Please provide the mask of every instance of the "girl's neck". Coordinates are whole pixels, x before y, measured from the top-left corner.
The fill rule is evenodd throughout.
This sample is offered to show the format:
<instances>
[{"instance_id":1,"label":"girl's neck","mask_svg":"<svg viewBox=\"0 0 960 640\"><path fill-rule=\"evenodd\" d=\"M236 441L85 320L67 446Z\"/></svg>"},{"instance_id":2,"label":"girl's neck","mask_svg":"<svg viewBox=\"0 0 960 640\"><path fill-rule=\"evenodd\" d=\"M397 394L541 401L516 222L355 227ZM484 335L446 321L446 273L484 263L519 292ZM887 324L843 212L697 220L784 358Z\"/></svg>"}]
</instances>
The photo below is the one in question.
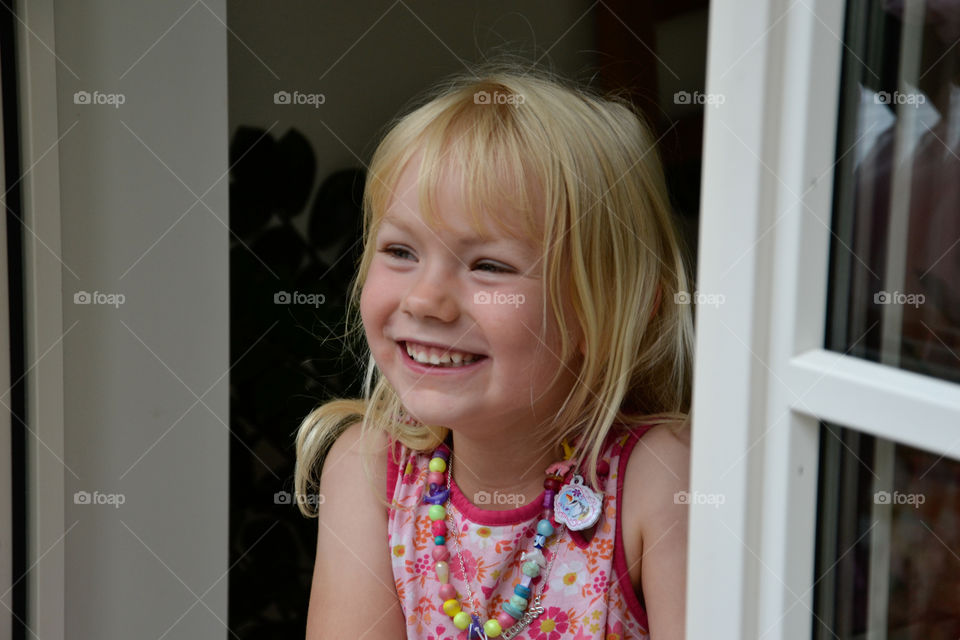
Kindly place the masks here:
<instances>
[{"instance_id":1,"label":"girl's neck","mask_svg":"<svg viewBox=\"0 0 960 640\"><path fill-rule=\"evenodd\" d=\"M453 480L467 499L481 509L500 511L514 509L529 503L538 497L543 491L544 472L548 466L562 458L561 449L559 445L544 452L539 444L529 434L505 433L496 438L491 438L489 434L483 434L483 438L474 438L462 433L452 432Z\"/></svg>"}]
</instances>

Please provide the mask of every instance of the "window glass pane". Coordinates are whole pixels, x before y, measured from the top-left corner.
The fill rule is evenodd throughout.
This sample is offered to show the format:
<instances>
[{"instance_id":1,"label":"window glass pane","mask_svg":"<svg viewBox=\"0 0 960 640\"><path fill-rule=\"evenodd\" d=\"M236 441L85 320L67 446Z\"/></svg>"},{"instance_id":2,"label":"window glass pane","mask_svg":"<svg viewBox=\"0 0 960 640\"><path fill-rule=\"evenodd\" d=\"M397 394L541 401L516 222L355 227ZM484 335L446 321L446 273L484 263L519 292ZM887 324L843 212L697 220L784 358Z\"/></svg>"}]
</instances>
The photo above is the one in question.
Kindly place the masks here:
<instances>
[{"instance_id":1,"label":"window glass pane","mask_svg":"<svg viewBox=\"0 0 960 640\"><path fill-rule=\"evenodd\" d=\"M930 640L955 640L960 637L960 462L832 425L822 424L817 554L814 600L814 638L876 638Z\"/></svg>"},{"instance_id":2,"label":"window glass pane","mask_svg":"<svg viewBox=\"0 0 960 640\"><path fill-rule=\"evenodd\" d=\"M960 381L960 45L960 2L956 0L853 0L848 2L838 131L827 340L830 349L941 378Z\"/></svg>"}]
</instances>

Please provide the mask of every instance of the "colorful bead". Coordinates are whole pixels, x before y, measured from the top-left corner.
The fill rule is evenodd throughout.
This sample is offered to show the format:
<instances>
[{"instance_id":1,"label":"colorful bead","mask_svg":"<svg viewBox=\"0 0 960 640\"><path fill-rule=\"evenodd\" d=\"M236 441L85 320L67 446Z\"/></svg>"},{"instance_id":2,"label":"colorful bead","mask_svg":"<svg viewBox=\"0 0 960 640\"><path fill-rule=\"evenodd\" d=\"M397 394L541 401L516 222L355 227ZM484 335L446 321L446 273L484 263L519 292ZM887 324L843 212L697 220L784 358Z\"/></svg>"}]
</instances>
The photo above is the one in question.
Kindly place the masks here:
<instances>
[{"instance_id":1,"label":"colorful bead","mask_svg":"<svg viewBox=\"0 0 960 640\"><path fill-rule=\"evenodd\" d=\"M542 503L542 507L545 509L551 509L554 503L555 492L549 490L544 493L544 497Z\"/></svg>"},{"instance_id":2,"label":"colorful bead","mask_svg":"<svg viewBox=\"0 0 960 640\"><path fill-rule=\"evenodd\" d=\"M597 465L597 475L602 477L608 475L610 470L610 464L605 460L600 460Z\"/></svg>"},{"instance_id":3,"label":"colorful bead","mask_svg":"<svg viewBox=\"0 0 960 640\"><path fill-rule=\"evenodd\" d=\"M546 536L538 534L536 535L534 545L538 548L543 548L545 544L546 540Z\"/></svg>"},{"instance_id":4,"label":"colorful bead","mask_svg":"<svg viewBox=\"0 0 960 640\"><path fill-rule=\"evenodd\" d=\"M441 546L445 544L445 537L441 535L439 535L434 538L435 545Z\"/></svg>"},{"instance_id":5,"label":"colorful bead","mask_svg":"<svg viewBox=\"0 0 960 640\"><path fill-rule=\"evenodd\" d=\"M522 567L523 574L533 577L539 576L540 570L540 566L535 562L525 562Z\"/></svg>"},{"instance_id":6,"label":"colorful bead","mask_svg":"<svg viewBox=\"0 0 960 640\"><path fill-rule=\"evenodd\" d=\"M517 608L519 610L526 610L528 603L527 599L515 594L509 600L510 604Z\"/></svg>"},{"instance_id":7,"label":"colorful bead","mask_svg":"<svg viewBox=\"0 0 960 640\"><path fill-rule=\"evenodd\" d=\"M541 550L539 549L534 549L533 551L525 552L522 555L521 559L525 561L534 562L542 567L546 566L546 561Z\"/></svg>"},{"instance_id":8,"label":"colorful bead","mask_svg":"<svg viewBox=\"0 0 960 640\"><path fill-rule=\"evenodd\" d=\"M527 587L521 584L517 584L514 588L515 594L529 600L531 594L531 590Z\"/></svg>"},{"instance_id":9,"label":"colorful bead","mask_svg":"<svg viewBox=\"0 0 960 640\"><path fill-rule=\"evenodd\" d=\"M434 472L430 471L428 475L428 484L432 485L436 485L438 487L442 486L446 484L446 480L444 474L441 472Z\"/></svg>"},{"instance_id":10,"label":"colorful bead","mask_svg":"<svg viewBox=\"0 0 960 640\"><path fill-rule=\"evenodd\" d=\"M457 594L455 589L452 584L447 583L442 585L439 591L440 598L444 601L457 598Z\"/></svg>"},{"instance_id":11,"label":"colorful bead","mask_svg":"<svg viewBox=\"0 0 960 640\"><path fill-rule=\"evenodd\" d=\"M444 445L440 445L435 451L432 457L436 458L440 458L446 461L449 460L450 450Z\"/></svg>"},{"instance_id":12,"label":"colorful bead","mask_svg":"<svg viewBox=\"0 0 960 640\"><path fill-rule=\"evenodd\" d=\"M479 640L483 633L483 628L477 614L471 614L471 622L468 628L468 638L471 640Z\"/></svg>"},{"instance_id":13,"label":"colorful bead","mask_svg":"<svg viewBox=\"0 0 960 640\"><path fill-rule=\"evenodd\" d=\"M448 549L444 546L435 546L431 552L433 559L438 562L443 561L447 561L450 557L450 553Z\"/></svg>"},{"instance_id":14,"label":"colorful bead","mask_svg":"<svg viewBox=\"0 0 960 640\"><path fill-rule=\"evenodd\" d=\"M455 598L444 601L442 607L445 614L451 617L453 617L461 611L461 605Z\"/></svg>"},{"instance_id":15,"label":"colorful bead","mask_svg":"<svg viewBox=\"0 0 960 640\"><path fill-rule=\"evenodd\" d=\"M438 504L434 504L429 507L428 513L431 520L435 521L439 521L445 519L446 515L446 510L444 506Z\"/></svg>"},{"instance_id":16,"label":"colorful bead","mask_svg":"<svg viewBox=\"0 0 960 640\"><path fill-rule=\"evenodd\" d=\"M434 536L446 536L447 532L447 526L445 521L434 521L431 526L431 529Z\"/></svg>"},{"instance_id":17,"label":"colorful bead","mask_svg":"<svg viewBox=\"0 0 960 640\"><path fill-rule=\"evenodd\" d=\"M446 461L440 457L435 457L430 460L429 465L429 470L433 472L444 473L442 472L446 471L447 465Z\"/></svg>"},{"instance_id":18,"label":"colorful bead","mask_svg":"<svg viewBox=\"0 0 960 640\"><path fill-rule=\"evenodd\" d=\"M488 637L495 638L500 636L502 632L502 628L498 621L494 619L489 619L484 625L484 631Z\"/></svg>"},{"instance_id":19,"label":"colorful bead","mask_svg":"<svg viewBox=\"0 0 960 640\"><path fill-rule=\"evenodd\" d=\"M508 613L503 610L497 617L497 621L502 629L508 629L515 624L517 619L512 616Z\"/></svg>"},{"instance_id":20,"label":"colorful bead","mask_svg":"<svg viewBox=\"0 0 960 640\"><path fill-rule=\"evenodd\" d=\"M440 583L445 584L449 582L449 567L447 561L440 561L435 564L435 572Z\"/></svg>"},{"instance_id":21,"label":"colorful bead","mask_svg":"<svg viewBox=\"0 0 960 640\"><path fill-rule=\"evenodd\" d=\"M471 621L470 615L463 611L461 611L453 616L453 622L456 627L461 630L466 630L469 625L470 625Z\"/></svg>"},{"instance_id":22,"label":"colorful bead","mask_svg":"<svg viewBox=\"0 0 960 640\"><path fill-rule=\"evenodd\" d=\"M553 535L554 532L554 528L550 521L546 519L543 519L538 522L537 529L537 533L541 535L548 536Z\"/></svg>"},{"instance_id":23,"label":"colorful bead","mask_svg":"<svg viewBox=\"0 0 960 640\"><path fill-rule=\"evenodd\" d=\"M525 587L529 588L532 582L533 578L532 576L524 575L521 580L520 584L524 586Z\"/></svg>"},{"instance_id":24,"label":"colorful bead","mask_svg":"<svg viewBox=\"0 0 960 640\"><path fill-rule=\"evenodd\" d=\"M509 602L505 602L502 606L503 611L510 615L512 617L518 620L523 616L523 611L515 607Z\"/></svg>"},{"instance_id":25,"label":"colorful bead","mask_svg":"<svg viewBox=\"0 0 960 640\"><path fill-rule=\"evenodd\" d=\"M546 490L551 490L555 492L561 488L562 484L562 479L555 476L550 477L546 478L543 485Z\"/></svg>"}]
</instances>

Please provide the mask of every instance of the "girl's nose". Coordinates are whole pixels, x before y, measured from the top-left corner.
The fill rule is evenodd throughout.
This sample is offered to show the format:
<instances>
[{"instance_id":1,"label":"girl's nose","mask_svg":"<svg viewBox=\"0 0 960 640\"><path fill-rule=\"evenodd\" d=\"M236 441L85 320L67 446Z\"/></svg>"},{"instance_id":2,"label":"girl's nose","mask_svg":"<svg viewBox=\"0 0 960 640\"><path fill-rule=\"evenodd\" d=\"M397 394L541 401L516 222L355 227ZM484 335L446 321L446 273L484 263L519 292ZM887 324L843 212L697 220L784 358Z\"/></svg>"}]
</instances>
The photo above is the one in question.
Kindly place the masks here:
<instances>
[{"instance_id":1,"label":"girl's nose","mask_svg":"<svg viewBox=\"0 0 960 640\"><path fill-rule=\"evenodd\" d=\"M453 322L459 317L459 308L457 299L449 278L436 270L432 273L425 269L418 276L415 282L402 298L400 310L409 313L418 318L431 318L445 322Z\"/></svg>"}]
</instances>

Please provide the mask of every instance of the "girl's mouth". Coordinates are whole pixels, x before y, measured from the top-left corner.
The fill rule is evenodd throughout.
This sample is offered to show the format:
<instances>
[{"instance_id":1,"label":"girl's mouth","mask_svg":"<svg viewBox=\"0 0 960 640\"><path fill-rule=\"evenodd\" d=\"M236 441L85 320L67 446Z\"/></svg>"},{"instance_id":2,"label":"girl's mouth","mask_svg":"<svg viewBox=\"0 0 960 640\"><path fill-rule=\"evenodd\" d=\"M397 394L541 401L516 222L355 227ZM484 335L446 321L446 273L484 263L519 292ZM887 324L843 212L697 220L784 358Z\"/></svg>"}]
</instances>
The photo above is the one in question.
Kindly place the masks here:
<instances>
[{"instance_id":1,"label":"girl's mouth","mask_svg":"<svg viewBox=\"0 0 960 640\"><path fill-rule=\"evenodd\" d=\"M412 362L420 365L441 368L459 368L468 366L486 358L486 356L448 349L442 349L405 341L398 344Z\"/></svg>"}]
</instances>

